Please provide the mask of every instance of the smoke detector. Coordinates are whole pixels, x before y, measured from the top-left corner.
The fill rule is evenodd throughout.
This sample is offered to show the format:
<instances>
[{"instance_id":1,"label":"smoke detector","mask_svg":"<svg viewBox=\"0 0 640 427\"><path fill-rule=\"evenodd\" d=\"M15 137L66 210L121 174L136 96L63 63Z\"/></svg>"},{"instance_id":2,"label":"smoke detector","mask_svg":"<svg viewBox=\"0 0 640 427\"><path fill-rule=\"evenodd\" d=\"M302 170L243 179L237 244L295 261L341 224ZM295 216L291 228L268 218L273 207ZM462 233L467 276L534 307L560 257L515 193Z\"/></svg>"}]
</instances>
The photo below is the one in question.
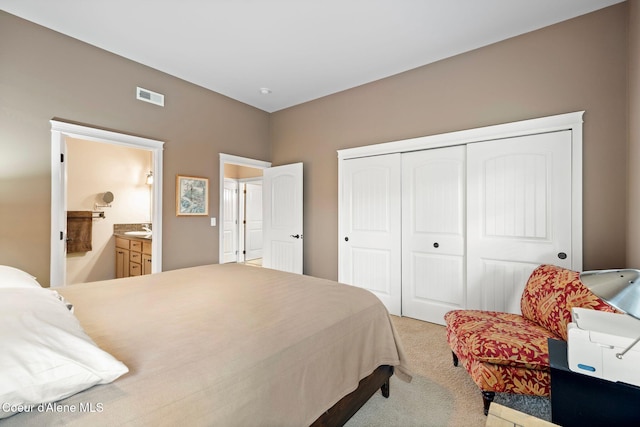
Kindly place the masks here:
<instances>
[{"instance_id":1,"label":"smoke detector","mask_svg":"<svg viewBox=\"0 0 640 427\"><path fill-rule=\"evenodd\" d=\"M136 91L136 99L147 102L164 107L164 95L159 93L154 92L137 86Z\"/></svg>"}]
</instances>

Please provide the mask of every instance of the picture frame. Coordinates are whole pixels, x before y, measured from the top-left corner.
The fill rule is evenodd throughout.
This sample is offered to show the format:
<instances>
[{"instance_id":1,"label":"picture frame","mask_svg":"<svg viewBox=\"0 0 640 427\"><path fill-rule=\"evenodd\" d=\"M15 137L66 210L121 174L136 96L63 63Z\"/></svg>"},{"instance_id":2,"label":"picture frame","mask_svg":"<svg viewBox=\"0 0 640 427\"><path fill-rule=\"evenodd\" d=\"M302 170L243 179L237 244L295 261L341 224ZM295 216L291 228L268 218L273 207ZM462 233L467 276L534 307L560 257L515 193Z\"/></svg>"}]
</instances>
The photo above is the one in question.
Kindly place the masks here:
<instances>
[{"instance_id":1,"label":"picture frame","mask_svg":"<svg viewBox=\"0 0 640 427\"><path fill-rule=\"evenodd\" d=\"M208 195L209 179L207 178L182 175L176 175L176 216L208 216L208 211L209 199Z\"/></svg>"}]
</instances>

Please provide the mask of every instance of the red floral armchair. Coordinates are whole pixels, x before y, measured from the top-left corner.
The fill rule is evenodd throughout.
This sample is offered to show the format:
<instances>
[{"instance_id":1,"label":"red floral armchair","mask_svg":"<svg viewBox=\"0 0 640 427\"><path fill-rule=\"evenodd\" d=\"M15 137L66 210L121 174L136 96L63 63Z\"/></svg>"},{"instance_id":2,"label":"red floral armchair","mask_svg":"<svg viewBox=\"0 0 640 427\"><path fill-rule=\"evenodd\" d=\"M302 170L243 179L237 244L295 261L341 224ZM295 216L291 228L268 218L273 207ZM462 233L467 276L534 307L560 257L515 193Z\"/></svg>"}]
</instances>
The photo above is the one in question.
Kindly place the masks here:
<instances>
[{"instance_id":1,"label":"red floral armchair","mask_svg":"<svg viewBox=\"0 0 640 427\"><path fill-rule=\"evenodd\" d=\"M550 390L550 373L547 338L567 340L567 325L571 320L571 307L581 307L613 312L612 308L586 288L579 280L579 273L552 265L542 265L535 269L529 278L521 299L521 315L500 312L473 310L454 310L445 314L447 338L452 351L455 366L462 363L482 392L485 416L496 392L549 396Z\"/></svg>"}]
</instances>

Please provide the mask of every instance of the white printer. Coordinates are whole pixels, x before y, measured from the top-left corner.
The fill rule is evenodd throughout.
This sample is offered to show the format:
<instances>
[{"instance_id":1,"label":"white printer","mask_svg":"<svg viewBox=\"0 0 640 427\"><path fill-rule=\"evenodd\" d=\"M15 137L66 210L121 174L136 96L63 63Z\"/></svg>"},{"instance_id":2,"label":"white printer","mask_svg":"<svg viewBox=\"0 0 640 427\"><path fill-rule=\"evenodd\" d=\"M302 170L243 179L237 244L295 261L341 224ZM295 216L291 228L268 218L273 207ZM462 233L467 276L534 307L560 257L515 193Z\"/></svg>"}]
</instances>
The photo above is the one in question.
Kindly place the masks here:
<instances>
[{"instance_id":1,"label":"white printer","mask_svg":"<svg viewBox=\"0 0 640 427\"><path fill-rule=\"evenodd\" d=\"M619 314L581 308L572 308L572 321L568 326L568 361L570 370L587 375L615 382L622 382L640 386L640 344L636 342L640 335L640 320L624 314Z\"/></svg>"}]
</instances>

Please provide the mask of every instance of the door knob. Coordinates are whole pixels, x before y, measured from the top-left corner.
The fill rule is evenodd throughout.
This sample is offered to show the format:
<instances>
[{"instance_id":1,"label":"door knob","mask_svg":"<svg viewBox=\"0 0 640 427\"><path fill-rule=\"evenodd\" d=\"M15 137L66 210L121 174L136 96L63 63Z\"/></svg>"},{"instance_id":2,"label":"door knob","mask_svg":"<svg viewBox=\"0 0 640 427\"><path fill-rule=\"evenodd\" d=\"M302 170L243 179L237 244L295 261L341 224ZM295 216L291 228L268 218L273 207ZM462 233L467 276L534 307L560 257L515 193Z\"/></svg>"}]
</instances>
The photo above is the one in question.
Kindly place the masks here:
<instances>
[{"instance_id":1,"label":"door knob","mask_svg":"<svg viewBox=\"0 0 640 427\"><path fill-rule=\"evenodd\" d=\"M439 243L438 242L434 242L433 245L434 248L438 248L439 247Z\"/></svg>"},{"instance_id":2,"label":"door knob","mask_svg":"<svg viewBox=\"0 0 640 427\"><path fill-rule=\"evenodd\" d=\"M345 237L344 240L348 242L349 241L349 237Z\"/></svg>"},{"instance_id":3,"label":"door knob","mask_svg":"<svg viewBox=\"0 0 640 427\"><path fill-rule=\"evenodd\" d=\"M563 260L567 258L567 254L563 252L558 253L558 258Z\"/></svg>"}]
</instances>

